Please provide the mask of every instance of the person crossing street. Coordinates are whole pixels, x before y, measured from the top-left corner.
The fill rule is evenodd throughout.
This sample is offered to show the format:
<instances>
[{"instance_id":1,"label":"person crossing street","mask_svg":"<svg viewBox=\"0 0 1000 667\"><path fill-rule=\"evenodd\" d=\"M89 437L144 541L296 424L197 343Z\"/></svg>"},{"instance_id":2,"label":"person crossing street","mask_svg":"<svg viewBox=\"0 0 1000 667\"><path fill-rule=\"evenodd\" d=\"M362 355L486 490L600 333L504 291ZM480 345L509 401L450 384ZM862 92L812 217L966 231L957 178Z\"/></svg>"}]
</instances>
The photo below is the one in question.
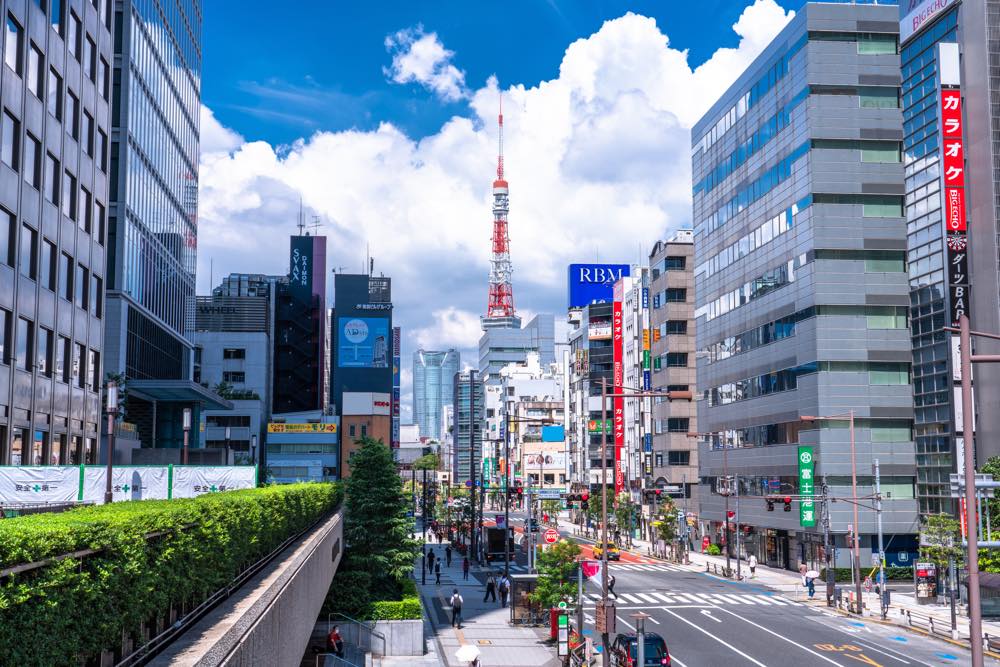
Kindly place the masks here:
<instances>
[{"instance_id":1,"label":"person crossing street","mask_svg":"<svg viewBox=\"0 0 1000 667\"><path fill-rule=\"evenodd\" d=\"M487 602L491 597L493 602L497 601L496 593L496 579L491 571L488 575L486 583L486 593L483 602Z\"/></svg>"},{"instance_id":2,"label":"person crossing street","mask_svg":"<svg viewBox=\"0 0 1000 667\"><path fill-rule=\"evenodd\" d=\"M451 566L452 558L452 549L450 545L448 545L445 550L446 564L449 568Z\"/></svg>"}]
</instances>

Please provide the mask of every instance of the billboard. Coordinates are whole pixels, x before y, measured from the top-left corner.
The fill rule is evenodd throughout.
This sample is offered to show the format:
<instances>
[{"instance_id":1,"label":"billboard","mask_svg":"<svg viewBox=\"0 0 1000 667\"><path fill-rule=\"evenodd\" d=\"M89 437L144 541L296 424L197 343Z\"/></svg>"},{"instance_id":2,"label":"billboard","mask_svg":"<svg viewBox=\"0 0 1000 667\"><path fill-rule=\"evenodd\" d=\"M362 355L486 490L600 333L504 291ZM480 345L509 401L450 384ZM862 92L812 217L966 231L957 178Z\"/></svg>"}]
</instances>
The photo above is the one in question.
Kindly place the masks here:
<instances>
[{"instance_id":1,"label":"billboard","mask_svg":"<svg viewBox=\"0 0 1000 667\"><path fill-rule=\"evenodd\" d=\"M343 392L342 397L341 415L348 416L356 415L361 416L376 415L389 416L391 412L391 398L389 393L363 392Z\"/></svg>"},{"instance_id":2,"label":"billboard","mask_svg":"<svg viewBox=\"0 0 1000 667\"><path fill-rule=\"evenodd\" d=\"M338 366L345 368L389 368L390 344L389 320L385 318L351 317L339 317L338 321L337 350Z\"/></svg>"},{"instance_id":3,"label":"billboard","mask_svg":"<svg viewBox=\"0 0 1000 667\"><path fill-rule=\"evenodd\" d=\"M267 425L267 433L337 433L338 423L290 423L270 422Z\"/></svg>"},{"instance_id":4,"label":"billboard","mask_svg":"<svg viewBox=\"0 0 1000 667\"><path fill-rule=\"evenodd\" d=\"M630 264L571 264L568 268L568 308L582 307L594 302L612 302L614 283L622 277L630 275Z\"/></svg>"},{"instance_id":5,"label":"billboard","mask_svg":"<svg viewBox=\"0 0 1000 667\"><path fill-rule=\"evenodd\" d=\"M940 94L942 176L946 214L944 219L949 297L950 324L958 327L960 316L969 315L970 283L968 268L968 245L965 191L966 182L965 169L961 90L956 87L948 88L942 87Z\"/></svg>"},{"instance_id":6,"label":"billboard","mask_svg":"<svg viewBox=\"0 0 1000 667\"><path fill-rule=\"evenodd\" d=\"M625 484L624 429L624 401L621 395L624 379L623 340L623 304L624 284L619 280L612 288L613 292L613 385L614 389L613 410L614 455L615 469L615 495L623 491Z\"/></svg>"},{"instance_id":7,"label":"billboard","mask_svg":"<svg viewBox=\"0 0 1000 667\"><path fill-rule=\"evenodd\" d=\"M565 470L566 456L564 452L544 452L542 453L528 453L524 455L523 471L529 474L540 470Z\"/></svg>"},{"instance_id":8,"label":"billboard","mask_svg":"<svg viewBox=\"0 0 1000 667\"><path fill-rule=\"evenodd\" d=\"M291 293L301 302L309 302L313 293L312 287L313 279L313 246L315 237L309 236L292 236L290 245L289 284Z\"/></svg>"}]
</instances>

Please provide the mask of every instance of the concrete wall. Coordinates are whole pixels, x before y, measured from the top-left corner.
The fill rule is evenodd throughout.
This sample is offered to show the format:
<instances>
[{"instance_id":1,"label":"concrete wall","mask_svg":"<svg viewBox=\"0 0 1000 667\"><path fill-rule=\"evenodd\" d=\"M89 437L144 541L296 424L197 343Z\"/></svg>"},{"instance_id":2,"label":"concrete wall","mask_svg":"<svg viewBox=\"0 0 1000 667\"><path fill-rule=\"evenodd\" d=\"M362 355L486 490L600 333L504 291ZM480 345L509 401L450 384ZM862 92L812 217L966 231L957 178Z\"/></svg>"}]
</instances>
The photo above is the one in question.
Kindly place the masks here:
<instances>
[{"instance_id":1,"label":"concrete wall","mask_svg":"<svg viewBox=\"0 0 1000 667\"><path fill-rule=\"evenodd\" d=\"M286 549L278 558L186 633L154 661L152 665L198 665L202 667L221 665L266 665L295 667L299 664L343 552L343 511L327 520L311 533Z\"/></svg>"}]
</instances>

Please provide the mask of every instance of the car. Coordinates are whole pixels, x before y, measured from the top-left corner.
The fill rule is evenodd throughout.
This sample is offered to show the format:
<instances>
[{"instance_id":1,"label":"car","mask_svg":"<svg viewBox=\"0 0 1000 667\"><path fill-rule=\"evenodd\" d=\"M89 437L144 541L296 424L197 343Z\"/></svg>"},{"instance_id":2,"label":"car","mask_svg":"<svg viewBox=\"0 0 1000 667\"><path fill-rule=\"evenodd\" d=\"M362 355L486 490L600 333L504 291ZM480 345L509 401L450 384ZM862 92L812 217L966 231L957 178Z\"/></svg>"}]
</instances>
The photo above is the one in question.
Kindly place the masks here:
<instances>
[{"instance_id":1,"label":"car","mask_svg":"<svg viewBox=\"0 0 1000 667\"><path fill-rule=\"evenodd\" d=\"M636 633L619 634L615 639L609 652L612 667L670 667L671 660L665 639L657 633L647 632L645 636L644 647L644 665L637 665L638 655L638 643Z\"/></svg>"},{"instance_id":2,"label":"car","mask_svg":"<svg viewBox=\"0 0 1000 667\"><path fill-rule=\"evenodd\" d=\"M612 561L620 561L620 549L614 544L609 542L607 545L607 560ZM596 543L593 548L593 555L595 559L601 559L603 555L603 548L601 543Z\"/></svg>"}]
</instances>

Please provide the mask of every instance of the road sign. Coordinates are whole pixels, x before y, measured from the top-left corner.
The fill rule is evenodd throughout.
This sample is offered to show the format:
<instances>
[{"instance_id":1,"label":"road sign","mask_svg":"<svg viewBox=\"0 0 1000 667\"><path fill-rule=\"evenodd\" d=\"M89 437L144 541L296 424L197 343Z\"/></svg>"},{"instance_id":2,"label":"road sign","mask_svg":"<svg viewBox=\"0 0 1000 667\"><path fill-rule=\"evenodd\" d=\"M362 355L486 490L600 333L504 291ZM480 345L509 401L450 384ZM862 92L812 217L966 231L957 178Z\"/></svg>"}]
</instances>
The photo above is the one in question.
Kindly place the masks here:
<instances>
[{"instance_id":1,"label":"road sign","mask_svg":"<svg viewBox=\"0 0 1000 667\"><path fill-rule=\"evenodd\" d=\"M595 627L598 633L605 634L614 635L616 630L616 611L615 604L611 601L600 600L597 603L595 611Z\"/></svg>"},{"instance_id":2,"label":"road sign","mask_svg":"<svg viewBox=\"0 0 1000 667\"><path fill-rule=\"evenodd\" d=\"M559 539L559 535L558 531L552 528L550 528L544 532L544 541L549 544L555 544Z\"/></svg>"},{"instance_id":3,"label":"road sign","mask_svg":"<svg viewBox=\"0 0 1000 667\"><path fill-rule=\"evenodd\" d=\"M506 526L505 519L505 515L497 514L495 517L495 523L498 528L505 528Z\"/></svg>"},{"instance_id":4,"label":"road sign","mask_svg":"<svg viewBox=\"0 0 1000 667\"><path fill-rule=\"evenodd\" d=\"M466 480L465 484L466 488L471 488L473 485L472 480Z\"/></svg>"},{"instance_id":5,"label":"road sign","mask_svg":"<svg viewBox=\"0 0 1000 667\"><path fill-rule=\"evenodd\" d=\"M563 657L569 654L569 621L567 613L560 613L558 619L557 627L558 651L558 655ZM560 603L560 608L565 609L565 603Z\"/></svg>"}]
</instances>

